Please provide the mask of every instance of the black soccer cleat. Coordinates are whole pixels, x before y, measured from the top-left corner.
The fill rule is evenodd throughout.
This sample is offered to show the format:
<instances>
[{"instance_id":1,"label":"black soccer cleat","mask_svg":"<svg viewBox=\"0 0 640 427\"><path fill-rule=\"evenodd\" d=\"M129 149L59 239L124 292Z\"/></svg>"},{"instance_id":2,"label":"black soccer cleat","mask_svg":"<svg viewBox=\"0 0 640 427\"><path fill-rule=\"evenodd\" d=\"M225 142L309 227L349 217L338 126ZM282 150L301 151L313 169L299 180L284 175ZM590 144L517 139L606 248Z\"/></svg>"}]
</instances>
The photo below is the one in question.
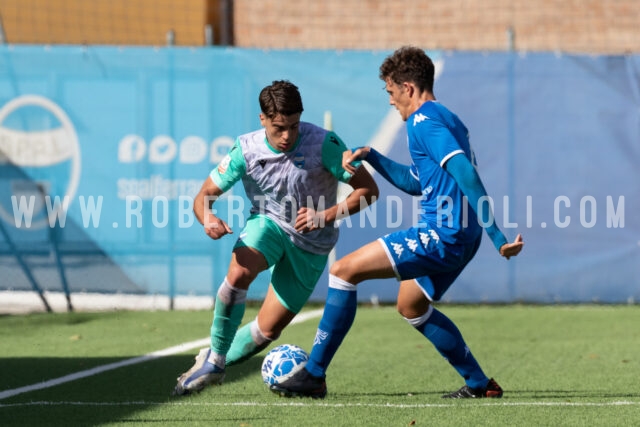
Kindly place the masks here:
<instances>
[{"instance_id":1,"label":"black soccer cleat","mask_svg":"<svg viewBox=\"0 0 640 427\"><path fill-rule=\"evenodd\" d=\"M454 399L465 398L501 398L503 394L503 390L492 377L485 388L471 388L466 385L454 392L447 394L443 395L442 398L450 398Z\"/></svg>"},{"instance_id":2,"label":"black soccer cleat","mask_svg":"<svg viewBox=\"0 0 640 427\"><path fill-rule=\"evenodd\" d=\"M310 374L305 368L301 369L292 376L281 383L271 384L270 389L271 391L284 397L310 397L316 399L322 399L327 395L327 390L325 376L317 377Z\"/></svg>"}]
</instances>

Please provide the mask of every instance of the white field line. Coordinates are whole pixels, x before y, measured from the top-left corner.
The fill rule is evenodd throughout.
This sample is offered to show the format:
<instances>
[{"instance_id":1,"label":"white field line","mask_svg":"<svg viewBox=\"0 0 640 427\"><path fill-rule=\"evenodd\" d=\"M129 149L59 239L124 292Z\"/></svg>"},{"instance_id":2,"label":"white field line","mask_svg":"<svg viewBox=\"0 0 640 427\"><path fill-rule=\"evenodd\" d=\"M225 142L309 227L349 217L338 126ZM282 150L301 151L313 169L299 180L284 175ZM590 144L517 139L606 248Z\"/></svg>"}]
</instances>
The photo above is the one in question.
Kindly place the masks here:
<instances>
[{"instance_id":1,"label":"white field line","mask_svg":"<svg viewBox=\"0 0 640 427\"><path fill-rule=\"evenodd\" d=\"M67 375L54 379L0 392L0 400L20 394L24 393L56 386L61 384L91 376L104 372L122 367L145 362L167 356L178 354L192 349L204 347L210 344L210 337L198 340L184 343L178 345L137 357L99 366ZM322 316L323 309L315 310L298 314L290 324L301 323L310 319Z\"/></svg>"},{"instance_id":2,"label":"white field line","mask_svg":"<svg viewBox=\"0 0 640 427\"><path fill-rule=\"evenodd\" d=\"M111 402L54 401L38 401L4 404L0 404L0 408L35 406L85 406L89 407L112 406L186 406L245 407L249 406L256 407L315 407L338 408L368 407L398 409L445 408L463 407L467 406L482 407L604 407L627 406L640 406L640 401L583 402L506 402L492 399L483 403L473 400L473 405L468 405L455 403L445 404L415 404L367 403L319 403L309 399L300 403L295 401L270 403L258 402L193 402L189 401L169 402L135 401Z\"/></svg>"}]
</instances>

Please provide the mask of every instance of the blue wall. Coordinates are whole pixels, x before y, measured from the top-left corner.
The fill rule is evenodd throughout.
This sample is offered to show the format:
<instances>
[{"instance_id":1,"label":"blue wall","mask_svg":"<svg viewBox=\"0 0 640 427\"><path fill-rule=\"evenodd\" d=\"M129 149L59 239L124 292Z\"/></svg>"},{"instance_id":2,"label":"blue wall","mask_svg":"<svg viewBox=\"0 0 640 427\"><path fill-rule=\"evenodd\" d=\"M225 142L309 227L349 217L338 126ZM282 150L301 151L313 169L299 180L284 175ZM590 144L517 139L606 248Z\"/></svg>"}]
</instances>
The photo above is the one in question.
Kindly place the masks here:
<instances>
[{"instance_id":1,"label":"blue wall","mask_svg":"<svg viewBox=\"0 0 640 427\"><path fill-rule=\"evenodd\" d=\"M189 201L237 135L259 127L258 90L275 79L289 79L300 87L305 105L304 120L323 125L326 110L331 112L333 127L351 147L369 144L406 163L404 127L377 78L379 64L389 52L281 51L211 48L204 49L154 48L2 46L0 54L0 289L32 289L34 280L41 288L117 292L211 295L224 276L235 237L230 236L215 242L208 239L190 213ZM497 220L509 238L523 232L526 244L523 254L508 262L500 258L486 238L476 258L444 298L451 301L622 302L640 298L640 196L640 56L577 56L546 54L431 52L437 66L436 97L460 116L468 126L486 186L494 201ZM337 253L339 257L380 235L411 224L413 201L379 180L383 197L375 207L375 225L368 217L360 228L361 214L343 222ZM49 227L42 193L69 198L66 224ZM393 301L398 288L394 279L363 284L359 296L364 301L375 295L382 301ZM16 226L12 196L34 196L32 226ZM83 211L88 201L101 202L100 218L91 223ZM249 291L252 298L263 297L269 279L264 273ZM320 282L313 298L322 301L326 292L326 276ZM130 210L140 209L140 227ZM215 206L224 213L228 202L222 201ZM232 194L242 196L240 186Z\"/></svg>"}]
</instances>

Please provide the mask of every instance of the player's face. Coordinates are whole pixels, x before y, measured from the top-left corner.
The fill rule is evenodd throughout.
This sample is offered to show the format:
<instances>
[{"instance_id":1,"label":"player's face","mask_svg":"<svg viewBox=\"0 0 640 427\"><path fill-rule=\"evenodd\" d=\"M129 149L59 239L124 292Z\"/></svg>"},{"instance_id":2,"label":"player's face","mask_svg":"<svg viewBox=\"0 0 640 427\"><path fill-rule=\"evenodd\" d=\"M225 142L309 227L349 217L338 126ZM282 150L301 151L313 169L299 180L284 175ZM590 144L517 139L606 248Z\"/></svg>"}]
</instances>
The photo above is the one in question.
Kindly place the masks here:
<instances>
[{"instance_id":1,"label":"player's face","mask_svg":"<svg viewBox=\"0 0 640 427\"><path fill-rule=\"evenodd\" d=\"M411 99L405 85L401 85L394 82L388 77L386 80L386 90L389 95L389 103L395 107L400 114L403 121L406 121L411 114Z\"/></svg>"},{"instance_id":2,"label":"player's face","mask_svg":"<svg viewBox=\"0 0 640 427\"><path fill-rule=\"evenodd\" d=\"M298 138L301 113L286 116L279 114L272 119L268 118L264 114L260 114L261 125L265 127L267 139L270 145L277 151L287 151L292 148Z\"/></svg>"}]
</instances>

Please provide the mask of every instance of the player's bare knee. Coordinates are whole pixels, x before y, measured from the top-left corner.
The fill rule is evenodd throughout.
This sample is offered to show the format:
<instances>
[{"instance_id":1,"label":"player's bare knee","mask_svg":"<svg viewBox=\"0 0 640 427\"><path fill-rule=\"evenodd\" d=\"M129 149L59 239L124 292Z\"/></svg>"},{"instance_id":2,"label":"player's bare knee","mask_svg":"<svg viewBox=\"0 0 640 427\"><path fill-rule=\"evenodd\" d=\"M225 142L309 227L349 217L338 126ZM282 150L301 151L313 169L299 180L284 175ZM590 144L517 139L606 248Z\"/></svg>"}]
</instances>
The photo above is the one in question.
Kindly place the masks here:
<instances>
[{"instance_id":1,"label":"player's bare knee","mask_svg":"<svg viewBox=\"0 0 640 427\"><path fill-rule=\"evenodd\" d=\"M418 328L425 324L431 315L433 311L433 306L429 304L424 312L420 313L419 311L411 310L405 308L401 312L399 307L398 310L407 322L415 328Z\"/></svg>"},{"instance_id":2,"label":"player's bare knee","mask_svg":"<svg viewBox=\"0 0 640 427\"><path fill-rule=\"evenodd\" d=\"M247 289L251 283L255 278L257 276L257 272L254 272L250 269L236 264L229 267L227 274L227 280L232 286L244 289Z\"/></svg>"},{"instance_id":3,"label":"player's bare knee","mask_svg":"<svg viewBox=\"0 0 640 427\"><path fill-rule=\"evenodd\" d=\"M432 307L429 301L422 301L419 303L407 304L406 302L398 301L396 305L397 311L406 319L411 319L418 318L422 317L428 313L430 314L431 307Z\"/></svg>"},{"instance_id":4,"label":"player's bare knee","mask_svg":"<svg viewBox=\"0 0 640 427\"><path fill-rule=\"evenodd\" d=\"M336 260L332 265L329 273L349 283L353 283L352 280L353 279L352 274L351 268L350 268L348 263L343 260L345 259Z\"/></svg>"},{"instance_id":5,"label":"player's bare knee","mask_svg":"<svg viewBox=\"0 0 640 427\"><path fill-rule=\"evenodd\" d=\"M415 317L415 312L407 307L397 302L396 307L396 308L399 314L403 316L405 318L410 318Z\"/></svg>"}]
</instances>

